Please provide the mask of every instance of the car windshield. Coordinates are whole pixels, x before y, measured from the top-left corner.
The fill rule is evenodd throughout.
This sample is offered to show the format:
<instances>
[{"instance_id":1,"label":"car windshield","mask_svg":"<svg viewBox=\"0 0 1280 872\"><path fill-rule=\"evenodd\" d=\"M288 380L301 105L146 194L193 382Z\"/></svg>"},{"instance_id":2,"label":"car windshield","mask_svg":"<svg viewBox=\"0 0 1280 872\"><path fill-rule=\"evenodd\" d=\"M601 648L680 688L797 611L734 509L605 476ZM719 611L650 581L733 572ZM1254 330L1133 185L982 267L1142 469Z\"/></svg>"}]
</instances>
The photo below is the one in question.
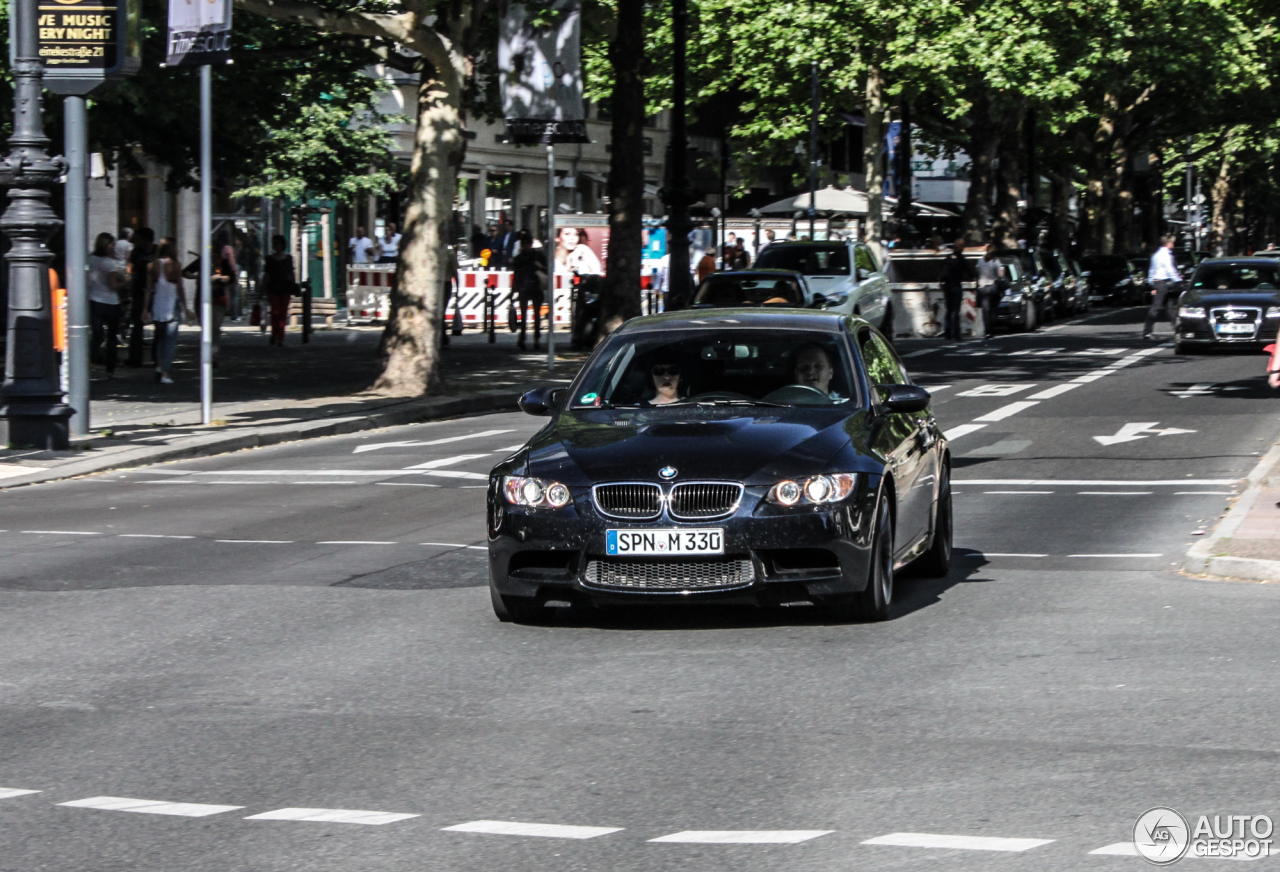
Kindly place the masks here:
<instances>
[{"instance_id":1,"label":"car windshield","mask_svg":"<svg viewBox=\"0 0 1280 872\"><path fill-rule=\"evenodd\" d=\"M1225 263L1201 265L1196 271L1192 283L1193 288L1209 290L1245 290L1274 291L1280 288L1280 268L1274 265L1266 264L1254 265Z\"/></svg>"},{"instance_id":2,"label":"car windshield","mask_svg":"<svg viewBox=\"0 0 1280 872\"><path fill-rule=\"evenodd\" d=\"M711 275L699 286L693 303L694 307L775 306L803 306L805 301L799 282L794 276L728 275Z\"/></svg>"},{"instance_id":3,"label":"car windshield","mask_svg":"<svg viewBox=\"0 0 1280 872\"><path fill-rule=\"evenodd\" d=\"M571 403L574 408L645 407L698 404L729 405L829 406L847 403L856 397L849 358L842 339L828 332L779 329L730 330L708 329L696 331L622 333L614 336L579 379Z\"/></svg>"},{"instance_id":4,"label":"car windshield","mask_svg":"<svg viewBox=\"0 0 1280 872\"><path fill-rule=\"evenodd\" d=\"M850 263L848 247L841 242L827 245L815 244L797 245L775 244L761 252L755 266L761 269L784 269L797 271L805 275L830 276L850 276Z\"/></svg>"}]
</instances>

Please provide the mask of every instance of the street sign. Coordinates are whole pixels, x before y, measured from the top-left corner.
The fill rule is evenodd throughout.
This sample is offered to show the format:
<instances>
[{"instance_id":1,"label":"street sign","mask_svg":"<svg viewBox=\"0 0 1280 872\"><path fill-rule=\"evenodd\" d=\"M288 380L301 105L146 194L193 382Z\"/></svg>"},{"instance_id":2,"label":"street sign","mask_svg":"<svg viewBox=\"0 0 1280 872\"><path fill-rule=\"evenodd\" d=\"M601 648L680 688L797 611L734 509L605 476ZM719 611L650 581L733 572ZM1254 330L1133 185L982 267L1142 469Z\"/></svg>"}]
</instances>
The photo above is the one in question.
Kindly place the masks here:
<instances>
[{"instance_id":1,"label":"street sign","mask_svg":"<svg viewBox=\"0 0 1280 872\"><path fill-rule=\"evenodd\" d=\"M551 0L548 10L556 16L555 24L536 28L524 3L503 3L498 50L499 83L507 134L511 142L526 144L545 144L590 141L585 122L580 44L580 0Z\"/></svg>"},{"instance_id":2,"label":"street sign","mask_svg":"<svg viewBox=\"0 0 1280 872\"><path fill-rule=\"evenodd\" d=\"M140 68L141 25L139 0L41 0L37 7L37 34L40 57L44 64L43 87L55 93L66 95L87 95L98 91L115 81L133 74ZM10 45L15 44L11 34Z\"/></svg>"},{"instance_id":3,"label":"street sign","mask_svg":"<svg viewBox=\"0 0 1280 872\"><path fill-rule=\"evenodd\" d=\"M167 66L189 66L227 63L230 59L232 2L227 0L169 0Z\"/></svg>"}]
</instances>

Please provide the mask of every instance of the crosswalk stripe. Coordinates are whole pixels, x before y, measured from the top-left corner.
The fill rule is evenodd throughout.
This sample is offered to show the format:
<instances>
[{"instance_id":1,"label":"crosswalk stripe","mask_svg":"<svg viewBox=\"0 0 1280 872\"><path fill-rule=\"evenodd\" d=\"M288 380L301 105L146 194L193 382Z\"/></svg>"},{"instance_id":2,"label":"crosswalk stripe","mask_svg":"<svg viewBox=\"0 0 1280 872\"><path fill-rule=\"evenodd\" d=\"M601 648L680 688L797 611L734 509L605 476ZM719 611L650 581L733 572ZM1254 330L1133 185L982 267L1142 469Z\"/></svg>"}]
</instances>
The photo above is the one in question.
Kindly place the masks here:
<instances>
[{"instance_id":1,"label":"crosswalk stripe","mask_svg":"<svg viewBox=\"0 0 1280 872\"><path fill-rule=\"evenodd\" d=\"M398 813L358 810L309 808L285 808L254 815L246 816L245 820L275 820L344 823L371 825L381 825L418 817L418 814Z\"/></svg>"},{"instance_id":2,"label":"crosswalk stripe","mask_svg":"<svg viewBox=\"0 0 1280 872\"><path fill-rule=\"evenodd\" d=\"M588 839L620 831L624 828L559 825L486 820L479 820L444 828L444 831L555 838Z\"/></svg>"},{"instance_id":3,"label":"crosswalk stripe","mask_svg":"<svg viewBox=\"0 0 1280 872\"><path fill-rule=\"evenodd\" d=\"M738 830L736 831L683 831L649 840L650 842L671 843L727 844L795 844L835 832L827 830Z\"/></svg>"},{"instance_id":4,"label":"crosswalk stripe","mask_svg":"<svg viewBox=\"0 0 1280 872\"><path fill-rule=\"evenodd\" d=\"M888 846L1017 852L1024 851L1051 843L1053 839L1006 838L920 833L893 833L867 840L861 843L865 845L881 845Z\"/></svg>"},{"instance_id":5,"label":"crosswalk stripe","mask_svg":"<svg viewBox=\"0 0 1280 872\"><path fill-rule=\"evenodd\" d=\"M106 796L105 795L57 804L61 806L107 810L192 817L203 817L244 808L240 806L166 802Z\"/></svg>"},{"instance_id":6,"label":"crosswalk stripe","mask_svg":"<svg viewBox=\"0 0 1280 872\"><path fill-rule=\"evenodd\" d=\"M20 796L33 794L41 792L37 790L9 788L0 788L0 799L11 798Z\"/></svg>"}]
</instances>

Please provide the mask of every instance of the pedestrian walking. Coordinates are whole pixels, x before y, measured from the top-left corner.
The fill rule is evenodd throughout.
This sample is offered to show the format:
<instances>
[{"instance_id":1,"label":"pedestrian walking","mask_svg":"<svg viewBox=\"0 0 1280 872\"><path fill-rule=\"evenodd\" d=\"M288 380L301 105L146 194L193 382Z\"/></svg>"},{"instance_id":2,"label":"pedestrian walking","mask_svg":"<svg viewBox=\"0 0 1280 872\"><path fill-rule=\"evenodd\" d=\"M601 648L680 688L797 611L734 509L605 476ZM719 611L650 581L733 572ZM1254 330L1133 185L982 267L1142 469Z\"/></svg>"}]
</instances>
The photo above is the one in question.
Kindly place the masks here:
<instances>
[{"instance_id":1,"label":"pedestrian walking","mask_svg":"<svg viewBox=\"0 0 1280 872\"><path fill-rule=\"evenodd\" d=\"M503 223L503 230L498 239L498 247L494 252L495 258L491 258L490 265L499 268L509 268L515 255L519 239L514 227L514 222L507 218Z\"/></svg>"},{"instance_id":2,"label":"pedestrian walking","mask_svg":"<svg viewBox=\"0 0 1280 872\"><path fill-rule=\"evenodd\" d=\"M695 273L695 284L700 284L708 276L716 271L716 263L710 249L704 251L703 257L697 262Z\"/></svg>"},{"instance_id":3,"label":"pedestrian walking","mask_svg":"<svg viewBox=\"0 0 1280 872\"><path fill-rule=\"evenodd\" d=\"M1280 330L1278 330L1272 346L1272 352L1270 356L1267 369L1268 377L1268 384L1273 388L1280 389Z\"/></svg>"},{"instance_id":4,"label":"pedestrian walking","mask_svg":"<svg viewBox=\"0 0 1280 872\"><path fill-rule=\"evenodd\" d=\"M121 228L119 236L114 243L115 257L126 265L126 272L130 260L130 256L134 247L130 239L133 232L128 228Z\"/></svg>"},{"instance_id":5,"label":"pedestrian walking","mask_svg":"<svg viewBox=\"0 0 1280 872\"><path fill-rule=\"evenodd\" d=\"M297 282L293 258L287 251L287 244L284 236L277 234L272 237L272 252L264 259L263 270L263 281L268 301L271 332L270 346L283 346L290 300L297 293Z\"/></svg>"},{"instance_id":6,"label":"pedestrian walking","mask_svg":"<svg viewBox=\"0 0 1280 872\"><path fill-rule=\"evenodd\" d=\"M393 264L398 263L399 251L402 235L396 232L396 224L392 222L387 222L383 236L378 239L379 254L378 263L387 264Z\"/></svg>"},{"instance_id":7,"label":"pedestrian walking","mask_svg":"<svg viewBox=\"0 0 1280 872\"><path fill-rule=\"evenodd\" d=\"M144 366L144 319L147 307L150 267L156 258L155 233L148 227L142 227L132 234L133 247L130 257L130 273L128 311L129 341L126 365L133 367ZM153 363L156 354L153 347Z\"/></svg>"},{"instance_id":8,"label":"pedestrian walking","mask_svg":"<svg viewBox=\"0 0 1280 872\"><path fill-rule=\"evenodd\" d=\"M547 265L545 249L533 247L531 234L525 229L518 234L519 248L512 262L513 276L513 288L517 296L520 322L520 333L517 344L520 349L526 348L527 327L532 320L535 350L539 349L541 309L545 298L545 285L547 278Z\"/></svg>"},{"instance_id":9,"label":"pedestrian walking","mask_svg":"<svg viewBox=\"0 0 1280 872\"><path fill-rule=\"evenodd\" d=\"M218 363L222 325L238 284L238 276L235 260L228 256L227 248L224 248L211 277L211 312L212 338L211 363L216 367Z\"/></svg>"},{"instance_id":10,"label":"pedestrian walking","mask_svg":"<svg viewBox=\"0 0 1280 872\"><path fill-rule=\"evenodd\" d=\"M1148 275L1148 282L1152 287L1152 298L1143 329L1143 339L1152 339L1156 318L1162 311L1166 313L1172 328L1175 323L1174 308L1180 295L1182 278L1176 267L1173 256L1174 239L1170 236L1165 236L1151 258Z\"/></svg>"},{"instance_id":11,"label":"pedestrian walking","mask_svg":"<svg viewBox=\"0 0 1280 872\"><path fill-rule=\"evenodd\" d=\"M223 302L221 304L223 317L229 313L233 318L237 317L238 311L239 248L236 236L224 230L215 237L214 256L215 267L214 276L222 276L221 280L215 279L214 306L218 306L218 284L221 284ZM218 320L215 327L215 335L220 335L221 321Z\"/></svg>"},{"instance_id":12,"label":"pedestrian walking","mask_svg":"<svg viewBox=\"0 0 1280 872\"><path fill-rule=\"evenodd\" d=\"M961 308L963 300L963 286L965 267L963 253L965 244L963 239L957 239L952 246L951 251L943 261L939 284L943 293L946 311L944 336L947 340L961 340Z\"/></svg>"},{"instance_id":13,"label":"pedestrian walking","mask_svg":"<svg viewBox=\"0 0 1280 872\"><path fill-rule=\"evenodd\" d=\"M174 255L174 247L171 240L165 239L157 249L153 261L148 265L145 310L154 324L156 341L156 380L163 384L173 384L171 372L176 353L178 333L182 319L191 317L183 288L182 270Z\"/></svg>"},{"instance_id":14,"label":"pedestrian walking","mask_svg":"<svg viewBox=\"0 0 1280 872\"><path fill-rule=\"evenodd\" d=\"M1005 266L997 257L997 247L989 243L982 259L977 263L977 300L983 315L983 335L985 340L993 334L995 323L995 306L1001 294L1001 285L1005 278Z\"/></svg>"},{"instance_id":15,"label":"pedestrian walking","mask_svg":"<svg viewBox=\"0 0 1280 872\"><path fill-rule=\"evenodd\" d=\"M479 258L483 250L488 247L488 238L483 231L478 225L473 225L472 232L469 240L471 257L474 258Z\"/></svg>"},{"instance_id":16,"label":"pedestrian walking","mask_svg":"<svg viewBox=\"0 0 1280 872\"><path fill-rule=\"evenodd\" d=\"M744 240L738 237L733 252L733 269L738 270L750 269L751 259L750 254L746 251Z\"/></svg>"},{"instance_id":17,"label":"pedestrian walking","mask_svg":"<svg viewBox=\"0 0 1280 872\"><path fill-rule=\"evenodd\" d=\"M126 282L126 271L117 256L114 237L108 233L101 233L96 237L93 250L87 259L86 285L90 302L91 336L91 359L100 360L105 366L108 379L113 378L117 362L117 348L120 326L120 301L119 290Z\"/></svg>"},{"instance_id":18,"label":"pedestrian walking","mask_svg":"<svg viewBox=\"0 0 1280 872\"><path fill-rule=\"evenodd\" d=\"M442 345L450 345L449 324L449 303L459 284L459 275L460 267L455 245L446 245L446 272L442 291L443 299L441 314L441 325Z\"/></svg>"},{"instance_id":19,"label":"pedestrian walking","mask_svg":"<svg viewBox=\"0 0 1280 872\"><path fill-rule=\"evenodd\" d=\"M348 247L351 264L367 264L371 262L371 253L375 246L374 241L368 237L365 227L361 226L356 228L356 233L349 241Z\"/></svg>"}]
</instances>

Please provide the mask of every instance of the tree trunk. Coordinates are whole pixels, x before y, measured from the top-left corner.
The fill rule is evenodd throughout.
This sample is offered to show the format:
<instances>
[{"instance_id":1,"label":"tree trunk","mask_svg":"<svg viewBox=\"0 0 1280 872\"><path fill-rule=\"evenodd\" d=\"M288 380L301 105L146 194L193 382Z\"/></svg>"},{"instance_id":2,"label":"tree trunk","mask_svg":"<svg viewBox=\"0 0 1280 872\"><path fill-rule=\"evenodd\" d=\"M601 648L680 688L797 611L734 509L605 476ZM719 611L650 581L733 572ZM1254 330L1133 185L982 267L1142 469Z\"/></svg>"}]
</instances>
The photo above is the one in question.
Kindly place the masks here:
<instances>
[{"instance_id":1,"label":"tree trunk","mask_svg":"<svg viewBox=\"0 0 1280 872\"><path fill-rule=\"evenodd\" d=\"M1049 248L1065 252L1069 250L1070 240L1069 206L1072 186L1068 176L1062 173L1052 172L1047 175L1050 181L1050 193L1051 199L1047 243Z\"/></svg>"},{"instance_id":2,"label":"tree trunk","mask_svg":"<svg viewBox=\"0 0 1280 872\"><path fill-rule=\"evenodd\" d=\"M865 94L864 116L866 125L864 130L863 161L867 192L868 210L863 235L866 242L881 260L884 256L881 243L883 237L883 187L884 177L881 151L884 132L884 119L885 107L883 95L884 80L881 66L873 63L868 66Z\"/></svg>"},{"instance_id":3,"label":"tree trunk","mask_svg":"<svg viewBox=\"0 0 1280 872\"><path fill-rule=\"evenodd\" d=\"M443 391L443 380L438 366L444 280L451 277L447 268L446 236L451 222L458 170L465 152L460 113L461 93L454 76L441 77L428 67L424 70L419 88L415 147L410 170L410 196L405 216L399 266L391 296L391 311L383 338L385 366L373 389L395 396L412 396Z\"/></svg>"},{"instance_id":4,"label":"tree trunk","mask_svg":"<svg viewBox=\"0 0 1280 872\"><path fill-rule=\"evenodd\" d=\"M641 285L644 178L643 128L645 117L644 66L644 0L618 0L617 36L610 47L610 59L615 78L611 101L611 153L608 183L610 237L606 275L601 287L600 340L604 339L628 319L641 314Z\"/></svg>"},{"instance_id":5,"label":"tree trunk","mask_svg":"<svg viewBox=\"0 0 1280 872\"><path fill-rule=\"evenodd\" d=\"M1210 201L1211 213L1210 232L1206 247L1216 256L1223 256L1226 252L1228 241L1228 197L1230 193L1230 180L1232 168L1232 155L1228 150L1224 156L1210 191Z\"/></svg>"},{"instance_id":6,"label":"tree trunk","mask_svg":"<svg viewBox=\"0 0 1280 872\"><path fill-rule=\"evenodd\" d=\"M1010 248L1017 247L1020 214L1018 205L1022 195L1023 120L1026 113L1021 104L1008 108L1001 118L999 126L999 142L997 148L999 160L995 175L996 197L994 219L992 229L992 239L999 247Z\"/></svg>"},{"instance_id":7,"label":"tree trunk","mask_svg":"<svg viewBox=\"0 0 1280 872\"><path fill-rule=\"evenodd\" d=\"M999 143L999 135L992 122L989 102L985 94L980 94L975 101L969 133L969 143L968 152L971 160L969 172L969 187L962 220L963 235L968 245L980 245L986 240L991 198L992 166Z\"/></svg>"}]
</instances>

